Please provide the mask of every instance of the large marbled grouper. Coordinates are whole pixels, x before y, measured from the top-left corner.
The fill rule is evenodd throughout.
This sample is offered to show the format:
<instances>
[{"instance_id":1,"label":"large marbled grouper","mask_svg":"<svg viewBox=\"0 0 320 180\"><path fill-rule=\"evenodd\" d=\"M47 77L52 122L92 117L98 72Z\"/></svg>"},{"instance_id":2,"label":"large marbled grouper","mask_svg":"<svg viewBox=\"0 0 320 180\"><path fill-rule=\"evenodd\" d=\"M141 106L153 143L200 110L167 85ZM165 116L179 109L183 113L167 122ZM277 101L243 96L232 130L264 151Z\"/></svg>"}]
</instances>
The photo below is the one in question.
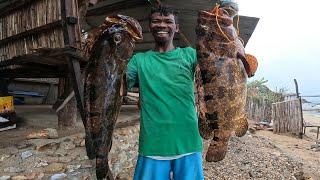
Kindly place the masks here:
<instances>
[{"instance_id":1,"label":"large marbled grouper","mask_svg":"<svg viewBox=\"0 0 320 180\"><path fill-rule=\"evenodd\" d=\"M226 155L229 139L233 131L239 137L244 135L248 128L248 123L246 119L245 107L246 101L246 87L247 77L253 76L254 71L256 70L257 64L253 57L245 54L244 47L239 38L236 30L233 25L233 16L237 13L237 9L233 9L229 7L216 5L211 11L200 11L198 17L198 23L196 27L197 41L196 39L197 56L199 64L196 75L196 85L198 96L197 105L199 113L199 130L202 138L211 140L206 156L206 160L210 162L214 162L222 160Z\"/></svg>"},{"instance_id":2,"label":"large marbled grouper","mask_svg":"<svg viewBox=\"0 0 320 180\"><path fill-rule=\"evenodd\" d=\"M128 61L132 55L136 41L142 40L142 29L138 22L133 18L121 15L114 15L106 18L102 25L90 31L86 43L85 51L89 56L89 62L86 70L84 90L85 118L84 124L86 136L86 148L89 159L93 159L96 158L96 173L97 179L114 179L110 170L108 163L108 154L112 145L112 137L115 125L119 112L122 101L122 91L123 77Z\"/></svg>"}]
</instances>

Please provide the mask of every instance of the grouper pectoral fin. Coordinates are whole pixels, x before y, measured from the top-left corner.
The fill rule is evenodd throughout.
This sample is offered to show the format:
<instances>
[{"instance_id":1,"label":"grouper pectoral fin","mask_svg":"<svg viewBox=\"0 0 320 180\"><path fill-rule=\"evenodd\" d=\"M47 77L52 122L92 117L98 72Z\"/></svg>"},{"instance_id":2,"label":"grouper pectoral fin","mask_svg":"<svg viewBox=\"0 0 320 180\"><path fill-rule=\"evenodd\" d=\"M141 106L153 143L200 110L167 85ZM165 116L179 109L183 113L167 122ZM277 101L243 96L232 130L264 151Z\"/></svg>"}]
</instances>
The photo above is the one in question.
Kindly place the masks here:
<instances>
[{"instance_id":1,"label":"grouper pectoral fin","mask_svg":"<svg viewBox=\"0 0 320 180\"><path fill-rule=\"evenodd\" d=\"M204 92L203 83L201 78L201 74L199 65L197 65L195 69L195 75L196 95L197 93L196 102L196 106L198 113L198 126L200 135L202 138L207 140L212 138L213 136L213 130L209 124L205 115L207 111L207 110L204 98Z\"/></svg>"},{"instance_id":2,"label":"grouper pectoral fin","mask_svg":"<svg viewBox=\"0 0 320 180\"><path fill-rule=\"evenodd\" d=\"M249 126L248 123L247 119L245 115L243 115L243 116L236 120L235 119L234 126L235 134L237 137L241 137L245 135L247 131Z\"/></svg>"}]
</instances>

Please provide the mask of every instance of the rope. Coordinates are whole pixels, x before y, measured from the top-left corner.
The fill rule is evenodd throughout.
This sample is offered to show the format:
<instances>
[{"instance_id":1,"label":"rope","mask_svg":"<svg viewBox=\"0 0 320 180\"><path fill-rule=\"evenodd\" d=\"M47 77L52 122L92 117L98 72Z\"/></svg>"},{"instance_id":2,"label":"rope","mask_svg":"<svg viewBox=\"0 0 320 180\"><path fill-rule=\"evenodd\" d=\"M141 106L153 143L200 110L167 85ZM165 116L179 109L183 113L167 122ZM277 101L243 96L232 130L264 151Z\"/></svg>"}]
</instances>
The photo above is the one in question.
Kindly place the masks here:
<instances>
[{"instance_id":1,"label":"rope","mask_svg":"<svg viewBox=\"0 0 320 180\"><path fill-rule=\"evenodd\" d=\"M218 21L218 16L221 16L217 13L219 13L219 9L220 5L217 4L213 10L215 12L213 12L216 17L216 22L219 29L222 34L229 42L233 42L233 41L229 39L229 37L225 34L220 26L219 22Z\"/></svg>"},{"instance_id":2,"label":"rope","mask_svg":"<svg viewBox=\"0 0 320 180\"><path fill-rule=\"evenodd\" d=\"M215 4L217 5L211 10L211 14L212 12L216 17L216 22L219 29L221 33L229 42L230 43L235 43L235 40L233 40L233 41L229 39L229 37L225 34L220 25L218 21L218 16L222 18L224 17L219 15L219 10L221 9L229 14L225 9L220 8L220 5L219 4ZM240 20L240 16L238 14L237 16L236 26L237 34L238 38L243 45L244 45L244 43L243 39L239 37L240 31L239 24ZM226 8L233 11L236 11L230 8Z\"/></svg>"},{"instance_id":3,"label":"rope","mask_svg":"<svg viewBox=\"0 0 320 180\"><path fill-rule=\"evenodd\" d=\"M239 23L240 21L240 17L237 13L237 18L236 25L237 35L241 34L240 33ZM237 11L229 7L228 8L224 8L230 10L234 12L235 12ZM226 10L223 11L225 11L229 14Z\"/></svg>"},{"instance_id":4,"label":"rope","mask_svg":"<svg viewBox=\"0 0 320 180\"><path fill-rule=\"evenodd\" d=\"M240 33L239 23L240 21L240 17L241 16L237 15L237 22L236 25L237 33L238 37Z\"/></svg>"},{"instance_id":5,"label":"rope","mask_svg":"<svg viewBox=\"0 0 320 180\"><path fill-rule=\"evenodd\" d=\"M243 46L244 44L244 40L240 37L238 35L238 38L242 44Z\"/></svg>"}]
</instances>

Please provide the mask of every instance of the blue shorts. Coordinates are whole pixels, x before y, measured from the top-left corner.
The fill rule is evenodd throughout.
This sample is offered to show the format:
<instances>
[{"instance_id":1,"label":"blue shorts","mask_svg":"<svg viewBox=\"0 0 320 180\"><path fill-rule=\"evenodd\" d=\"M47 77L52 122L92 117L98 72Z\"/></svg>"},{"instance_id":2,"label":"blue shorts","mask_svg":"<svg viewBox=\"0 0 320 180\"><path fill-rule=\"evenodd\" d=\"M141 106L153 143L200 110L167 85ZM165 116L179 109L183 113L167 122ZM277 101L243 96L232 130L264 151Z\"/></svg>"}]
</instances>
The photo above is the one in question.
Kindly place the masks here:
<instances>
[{"instance_id":1,"label":"blue shorts","mask_svg":"<svg viewBox=\"0 0 320 180\"><path fill-rule=\"evenodd\" d=\"M199 151L198 153L194 153L190 155L184 156L178 159L170 160L157 160L147 157L139 155L137 162L134 176L133 180L170 180L170 173L173 173L173 180L203 180L204 178L203 174L202 161L201 153Z\"/></svg>"}]
</instances>

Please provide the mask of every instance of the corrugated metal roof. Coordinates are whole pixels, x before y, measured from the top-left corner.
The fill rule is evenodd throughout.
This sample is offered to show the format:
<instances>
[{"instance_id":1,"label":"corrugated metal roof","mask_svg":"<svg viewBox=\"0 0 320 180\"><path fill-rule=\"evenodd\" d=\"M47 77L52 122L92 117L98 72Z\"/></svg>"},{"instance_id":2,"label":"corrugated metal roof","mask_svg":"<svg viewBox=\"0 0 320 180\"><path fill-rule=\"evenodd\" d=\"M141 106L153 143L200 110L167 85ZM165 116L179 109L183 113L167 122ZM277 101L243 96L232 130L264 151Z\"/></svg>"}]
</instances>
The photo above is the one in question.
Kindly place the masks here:
<instances>
[{"instance_id":1,"label":"corrugated metal roof","mask_svg":"<svg viewBox=\"0 0 320 180\"><path fill-rule=\"evenodd\" d=\"M148 30L148 16L150 12L151 6L148 0L105 0L89 8L87 16L88 16L88 24L83 28L88 29L92 26L96 26L102 23L105 17L110 14L117 13L124 14L136 18L141 24L143 28L144 34L144 41L137 46L137 50L140 51L153 48L153 39ZM183 34L183 39L178 34L175 42L177 46L187 46L188 44L186 40L194 46L196 37L195 33L195 29L197 18L198 11L212 8L216 2L216 0L207 1L191 0L187 1L183 0L162 0L163 3L171 6L175 8L180 12L179 17L179 21L180 29ZM239 26L240 32L240 36L243 40L246 45L250 38L259 20L258 18L245 16L240 16L240 22ZM0 0L0 10L9 5L17 1L25 1L27 2L31 0Z\"/></svg>"},{"instance_id":2,"label":"corrugated metal roof","mask_svg":"<svg viewBox=\"0 0 320 180\"><path fill-rule=\"evenodd\" d=\"M144 35L144 42L137 44L136 51L142 51L153 48L154 45L152 37L148 31L148 18L151 8L151 4L146 1L148 0L138 0L134 1L130 0L125 1L117 0L112 0L99 3L88 10L88 23L92 26L97 26L102 23L102 22L107 15L115 13L118 13L130 16L137 19L141 24L143 29ZM193 47L195 44L196 35L195 32L195 28L197 21L198 13L200 10L204 10L212 8L216 2L215 0L210 1L188 0L190 1L178 0L162 0L163 3L171 6L180 12L179 15L179 24L182 35L177 35L175 42L177 46L188 46L189 42ZM245 45L246 45L250 38L259 20L258 18L245 16L240 16L239 27L240 32L240 36L243 40ZM90 25L85 28L90 28Z\"/></svg>"}]
</instances>

